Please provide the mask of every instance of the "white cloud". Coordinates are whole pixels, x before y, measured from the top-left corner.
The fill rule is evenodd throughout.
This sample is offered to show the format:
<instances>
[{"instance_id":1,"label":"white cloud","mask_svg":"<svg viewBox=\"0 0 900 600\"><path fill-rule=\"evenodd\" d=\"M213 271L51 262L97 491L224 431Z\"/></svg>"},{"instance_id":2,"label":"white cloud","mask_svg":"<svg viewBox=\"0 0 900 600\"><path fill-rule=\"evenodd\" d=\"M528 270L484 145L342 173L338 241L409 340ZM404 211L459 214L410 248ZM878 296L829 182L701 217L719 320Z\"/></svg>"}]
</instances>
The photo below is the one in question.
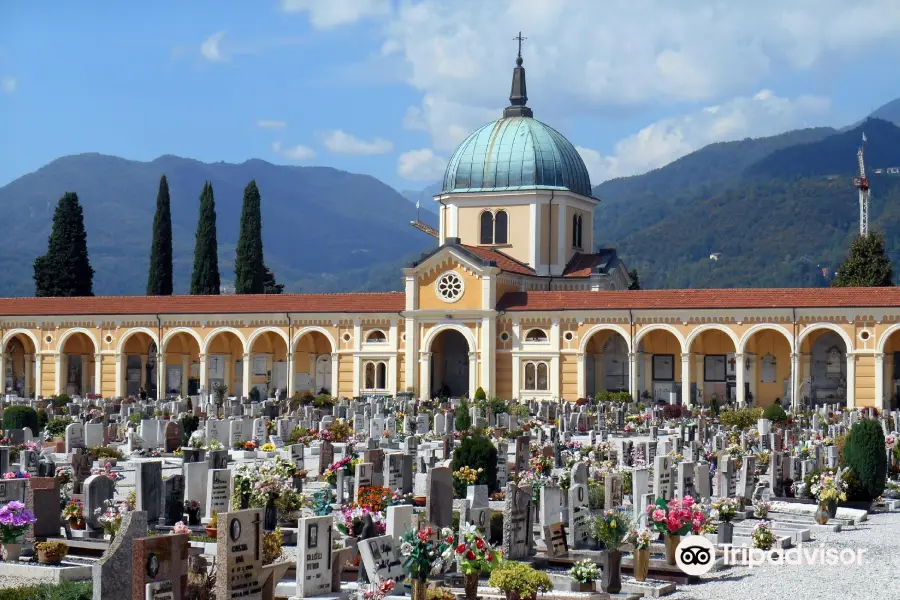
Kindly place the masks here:
<instances>
[{"instance_id":1,"label":"white cloud","mask_svg":"<svg viewBox=\"0 0 900 600\"><path fill-rule=\"evenodd\" d=\"M201 45L200 51L203 58L213 62L218 62L227 60L220 47L220 44L225 35L225 31L220 31L209 36Z\"/></svg>"},{"instance_id":2,"label":"white cloud","mask_svg":"<svg viewBox=\"0 0 900 600\"><path fill-rule=\"evenodd\" d=\"M281 9L286 12L308 12L310 21L316 28L326 29L341 25L352 24L366 18L387 15L391 10L391 0L281 0Z\"/></svg>"},{"instance_id":3,"label":"white cloud","mask_svg":"<svg viewBox=\"0 0 900 600\"><path fill-rule=\"evenodd\" d=\"M366 155L383 154L391 152L393 148L393 144L388 140L377 138L369 142L360 139L339 129L325 132L322 135L323 142L328 150L337 154L349 154Z\"/></svg>"},{"instance_id":4,"label":"white cloud","mask_svg":"<svg viewBox=\"0 0 900 600\"><path fill-rule=\"evenodd\" d=\"M448 159L435 155L431 149L420 149L401 153L398 159L397 173L405 179L413 181L434 181L443 177L444 172Z\"/></svg>"},{"instance_id":5,"label":"white cloud","mask_svg":"<svg viewBox=\"0 0 900 600\"><path fill-rule=\"evenodd\" d=\"M13 93L17 88L17 81L15 77L7 76L0 79L0 87L2 87L3 91L7 93Z\"/></svg>"},{"instance_id":6,"label":"white cloud","mask_svg":"<svg viewBox=\"0 0 900 600\"><path fill-rule=\"evenodd\" d=\"M315 151L311 148L302 145L298 145L286 147L279 141L272 142L272 149L273 153L290 160L299 161L306 161L315 157L316 155Z\"/></svg>"},{"instance_id":7,"label":"white cloud","mask_svg":"<svg viewBox=\"0 0 900 600\"><path fill-rule=\"evenodd\" d=\"M258 120L256 124L258 128L267 129L280 129L286 127L287 123L285 121L271 120Z\"/></svg>"},{"instance_id":8,"label":"white cloud","mask_svg":"<svg viewBox=\"0 0 900 600\"><path fill-rule=\"evenodd\" d=\"M642 173L663 166L710 143L753 137L761 137L812 125L831 108L829 101L823 97L803 96L792 99L777 96L768 90L763 90L751 97L739 97L721 104L709 106L689 114L661 120L618 142L612 155L606 156L591 148L577 147L590 173L592 182L596 184L612 178Z\"/></svg>"},{"instance_id":9,"label":"white cloud","mask_svg":"<svg viewBox=\"0 0 900 600\"><path fill-rule=\"evenodd\" d=\"M421 104L410 109L404 122L430 134L432 147L444 151L479 124L499 116L499 109L506 105L515 50L514 31L498 33L498 23L511 23L526 36L523 48L531 101L536 116L552 123L571 117L588 117L627 107L630 111L645 106L720 102L766 85L772 76L817 68L828 69L833 59L852 60L854 51L880 47L880 55L889 56L888 47L896 47L900 38L900 15L895 0L821 0L813 5L807 0L761 0L752 3L664 2L653 0L557 0L553 2L534 0L422 0L399 3L383 30L382 53L403 58L407 71L406 82L422 94Z\"/></svg>"}]
</instances>

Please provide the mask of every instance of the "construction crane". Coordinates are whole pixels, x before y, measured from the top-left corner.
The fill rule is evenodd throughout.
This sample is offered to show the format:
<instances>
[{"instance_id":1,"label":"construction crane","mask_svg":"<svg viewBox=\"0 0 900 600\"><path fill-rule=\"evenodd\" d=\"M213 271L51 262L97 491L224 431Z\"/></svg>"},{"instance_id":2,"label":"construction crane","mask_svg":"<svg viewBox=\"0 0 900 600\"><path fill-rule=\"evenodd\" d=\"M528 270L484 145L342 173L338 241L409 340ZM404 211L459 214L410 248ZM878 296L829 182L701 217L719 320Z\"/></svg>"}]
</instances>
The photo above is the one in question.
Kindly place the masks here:
<instances>
[{"instance_id":1,"label":"construction crane","mask_svg":"<svg viewBox=\"0 0 900 600\"><path fill-rule=\"evenodd\" d=\"M864 150L867 139L864 132L862 135L862 143L859 148L857 154L859 173L859 177L854 177L854 185L859 191L859 208L860 212L859 233L860 237L868 235L868 219L870 196L871 198L869 183L865 174L864 157Z\"/></svg>"}]
</instances>

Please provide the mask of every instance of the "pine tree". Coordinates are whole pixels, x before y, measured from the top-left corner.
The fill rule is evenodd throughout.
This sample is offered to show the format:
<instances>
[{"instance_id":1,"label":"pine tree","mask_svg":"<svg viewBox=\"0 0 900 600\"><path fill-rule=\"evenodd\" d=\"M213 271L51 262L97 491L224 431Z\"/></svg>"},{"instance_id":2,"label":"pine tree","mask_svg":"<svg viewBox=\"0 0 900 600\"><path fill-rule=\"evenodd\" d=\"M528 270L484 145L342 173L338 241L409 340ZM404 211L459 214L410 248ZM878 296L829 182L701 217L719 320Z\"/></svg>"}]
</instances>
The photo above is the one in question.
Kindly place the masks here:
<instances>
[{"instance_id":1,"label":"pine tree","mask_svg":"<svg viewBox=\"0 0 900 600\"><path fill-rule=\"evenodd\" d=\"M172 256L172 229L169 190L166 176L162 175L160 180L153 226L150 260L147 288L147 295L172 295L173 291Z\"/></svg>"},{"instance_id":2,"label":"pine tree","mask_svg":"<svg viewBox=\"0 0 900 600\"><path fill-rule=\"evenodd\" d=\"M629 274L632 281L628 288L630 290L640 290L641 288L637 269L633 269Z\"/></svg>"},{"instance_id":3,"label":"pine tree","mask_svg":"<svg viewBox=\"0 0 900 600\"><path fill-rule=\"evenodd\" d=\"M34 260L35 297L48 297L93 296L92 283L94 271L90 266L82 208L76 193L66 192L59 201L54 214L52 229L48 241L48 252Z\"/></svg>"},{"instance_id":4,"label":"pine tree","mask_svg":"<svg viewBox=\"0 0 900 600\"><path fill-rule=\"evenodd\" d=\"M873 232L865 236L857 236L851 245L848 257L838 270L836 276L831 285L835 287L884 287L893 285L893 275L892 266L885 250L885 238L881 232Z\"/></svg>"},{"instance_id":5,"label":"pine tree","mask_svg":"<svg viewBox=\"0 0 900 600\"><path fill-rule=\"evenodd\" d=\"M215 205L212 184L207 180L200 197L200 209L195 242L195 251L191 285L191 295L197 295L205 294L216 295L220 293L220 278L218 266Z\"/></svg>"},{"instance_id":6,"label":"pine tree","mask_svg":"<svg viewBox=\"0 0 900 600\"><path fill-rule=\"evenodd\" d=\"M279 294L283 293L285 285L283 284L278 284L275 279L274 275L270 269L266 266L264 266L264 294Z\"/></svg>"},{"instance_id":7,"label":"pine tree","mask_svg":"<svg viewBox=\"0 0 900 600\"><path fill-rule=\"evenodd\" d=\"M265 292L265 267L263 261L263 247L261 233L261 226L260 195L255 180L251 180L244 191L239 237L236 250L235 268L235 293L240 294L260 294Z\"/></svg>"}]
</instances>

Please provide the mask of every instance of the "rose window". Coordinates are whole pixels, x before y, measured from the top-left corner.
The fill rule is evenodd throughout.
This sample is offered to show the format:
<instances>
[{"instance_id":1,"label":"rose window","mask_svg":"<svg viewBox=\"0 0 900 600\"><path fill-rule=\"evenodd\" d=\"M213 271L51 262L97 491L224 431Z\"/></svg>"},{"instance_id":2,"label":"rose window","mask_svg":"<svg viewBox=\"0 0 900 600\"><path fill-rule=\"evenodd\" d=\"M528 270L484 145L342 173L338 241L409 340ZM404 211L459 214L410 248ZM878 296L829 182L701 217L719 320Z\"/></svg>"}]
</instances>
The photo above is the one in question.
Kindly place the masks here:
<instances>
[{"instance_id":1,"label":"rose window","mask_svg":"<svg viewBox=\"0 0 900 600\"><path fill-rule=\"evenodd\" d=\"M435 287L437 296L444 301L449 303L456 302L463 295L464 285L462 278L454 272L448 272L440 276L437 281Z\"/></svg>"}]
</instances>

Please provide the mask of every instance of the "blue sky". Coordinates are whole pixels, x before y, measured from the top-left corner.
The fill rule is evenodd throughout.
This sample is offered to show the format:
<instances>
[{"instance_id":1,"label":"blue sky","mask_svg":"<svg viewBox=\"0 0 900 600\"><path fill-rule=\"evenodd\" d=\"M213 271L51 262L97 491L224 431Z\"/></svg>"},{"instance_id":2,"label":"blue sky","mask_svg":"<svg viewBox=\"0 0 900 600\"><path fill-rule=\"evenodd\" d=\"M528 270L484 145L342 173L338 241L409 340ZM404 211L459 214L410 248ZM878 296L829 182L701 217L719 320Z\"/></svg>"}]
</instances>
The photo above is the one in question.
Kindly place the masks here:
<instances>
[{"instance_id":1,"label":"blue sky","mask_svg":"<svg viewBox=\"0 0 900 600\"><path fill-rule=\"evenodd\" d=\"M791 0L738 3L648 0L453 0L305 0L106 2L86 0L79 2L0 2L0 186L68 153L99 152L143 161L170 153L210 162L259 158L280 164L324 165L373 175L399 189L417 189L437 180L453 148L474 128L498 116L507 100L517 30L522 30L530 101L536 116L572 139L587 163L594 182L653 169L711 142L764 135L812 125L846 125L900 95L895 65L900 53L900 13L894 0Z\"/></svg>"}]
</instances>

